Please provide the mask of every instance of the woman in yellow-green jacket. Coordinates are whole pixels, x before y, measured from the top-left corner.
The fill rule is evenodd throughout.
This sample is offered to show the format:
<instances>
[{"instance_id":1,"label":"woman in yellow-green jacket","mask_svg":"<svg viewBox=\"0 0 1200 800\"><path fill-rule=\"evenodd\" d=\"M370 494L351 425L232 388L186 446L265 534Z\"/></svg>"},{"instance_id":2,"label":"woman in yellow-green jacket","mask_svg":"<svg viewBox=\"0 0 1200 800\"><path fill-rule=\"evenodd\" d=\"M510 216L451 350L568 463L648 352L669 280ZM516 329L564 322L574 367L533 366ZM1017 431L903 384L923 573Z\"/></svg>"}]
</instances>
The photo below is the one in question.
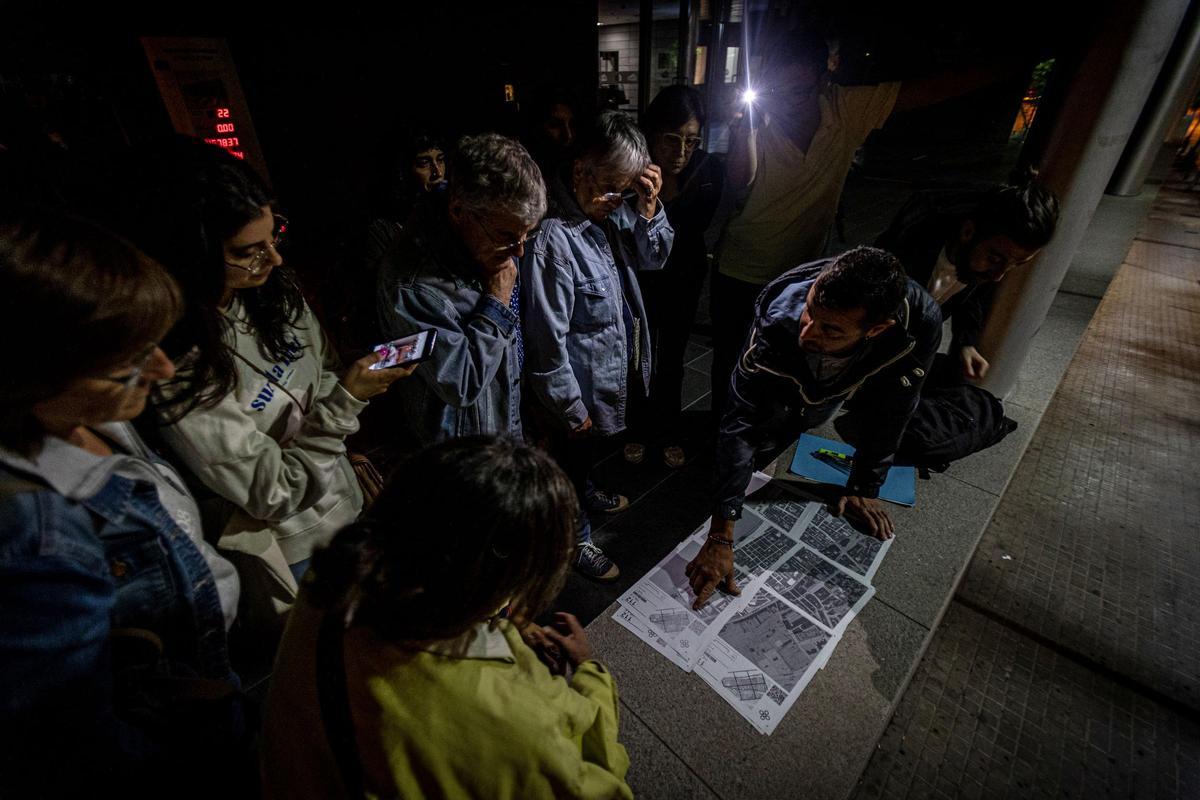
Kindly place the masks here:
<instances>
[{"instance_id":1,"label":"woman in yellow-green jacket","mask_svg":"<svg viewBox=\"0 0 1200 800\"><path fill-rule=\"evenodd\" d=\"M585 634L573 616L559 613L553 626L518 630L512 619L531 619L546 609L561 588L574 541L576 502L571 483L542 452L502 439L476 437L437 444L401 465L367 518L341 531L327 549L318 551L285 634L266 706L262 746L264 791L267 798L629 798L627 753L617 740L618 700L612 677L592 656Z\"/></svg>"}]
</instances>

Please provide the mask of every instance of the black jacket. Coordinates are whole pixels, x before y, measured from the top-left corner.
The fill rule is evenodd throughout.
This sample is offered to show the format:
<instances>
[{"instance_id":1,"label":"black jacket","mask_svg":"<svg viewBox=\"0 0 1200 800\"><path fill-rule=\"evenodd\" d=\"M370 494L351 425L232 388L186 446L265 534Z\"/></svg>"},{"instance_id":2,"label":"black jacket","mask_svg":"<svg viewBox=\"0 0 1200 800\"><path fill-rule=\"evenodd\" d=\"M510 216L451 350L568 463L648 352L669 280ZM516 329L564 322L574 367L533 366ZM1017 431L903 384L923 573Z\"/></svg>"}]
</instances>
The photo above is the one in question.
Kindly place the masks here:
<instances>
[{"instance_id":1,"label":"black jacket","mask_svg":"<svg viewBox=\"0 0 1200 800\"><path fill-rule=\"evenodd\" d=\"M886 477L906 425L918 401L921 386L940 344L942 320L938 306L921 286L909 279L904 299L895 316L897 324L862 346L869 348L831 385L821 386L812 375L799 340L799 321L811 283L831 259L827 259L796 267L767 285L757 300L755 320L741 357L731 376L729 407L721 422L716 460L715 515L725 519L738 518L753 469L756 450L781 435L793 436L824 421L852 394L856 399L855 413L863 418L862 435L845 493L875 498Z\"/></svg>"},{"instance_id":2,"label":"black jacket","mask_svg":"<svg viewBox=\"0 0 1200 800\"><path fill-rule=\"evenodd\" d=\"M922 192L914 195L901 210L886 231L877 238L875 246L892 252L900 259L909 277L923 287L927 287L942 248L956 238L966 215L977 205L981 194L976 192L940 193ZM995 295L997 283L971 284L947 300L941 307L942 318L950 319L953 334L952 349L956 351L966 346L977 346Z\"/></svg>"}]
</instances>

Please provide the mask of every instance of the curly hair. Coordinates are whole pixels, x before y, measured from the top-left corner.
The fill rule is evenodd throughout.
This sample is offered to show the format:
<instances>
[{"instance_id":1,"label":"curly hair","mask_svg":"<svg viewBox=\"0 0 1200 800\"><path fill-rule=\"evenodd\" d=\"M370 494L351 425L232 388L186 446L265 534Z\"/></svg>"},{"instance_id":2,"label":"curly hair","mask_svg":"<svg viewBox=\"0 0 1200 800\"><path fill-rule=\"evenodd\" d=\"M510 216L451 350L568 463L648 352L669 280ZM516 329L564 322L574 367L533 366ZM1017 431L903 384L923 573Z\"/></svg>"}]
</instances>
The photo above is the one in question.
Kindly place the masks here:
<instances>
[{"instance_id":1,"label":"curly hair","mask_svg":"<svg viewBox=\"0 0 1200 800\"><path fill-rule=\"evenodd\" d=\"M518 141L493 133L463 137L450 155L448 175L450 197L472 211L483 213L503 211L530 225L536 224L546 212L546 190L541 170L527 150Z\"/></svg>"},{"instance_id":2,"label":"curly hair","mask_svg":"<svg viewBox=\"0 0 1200 800\"><path fill-rule=\"evenodd\" d=\"M214 405L233 390L237 379L237 368L226 344L230 324L219 308L225 289L224 243L242 228L263 215L262 207L273 205L273 197L254 169L217 147L189 137L177 137L166 146L140 155L132 167L131 193L125 207L123 224L129 237L168 269L182 289L186 304L184 316L163 342L164 350L183 367L156 405L169 418L179 419L194 408ZM304 299L293 272L284 265L274 268L263 286L238 291L249 322L265 355L277 359L286 358L292 337L289 331L303 313Z\"/></svg>"},{"instance_id":3,"label":"curly hair","mask_svg":"<svg viewBox=\"0 0 1200 800\"><path fill-rule=\"evenodd\" d=\"M864 309L864 322L866 326L877 324L896 312L904 296L907 284L907 279L900 261L891 253L875 247L859 246L840 254L818 276L815 283L813 301L817 306L836 311L844 311L860 308Z\"/></svg>"},{"instance_id":4,"label":"curly hair","mask_svg":"<svg viewBox=\"0 0 1200 800\"><path fill-rule=\"evenodd\" d=\"M479 436L446 441L421 450L400 465L367 515L338 533L328 546L314 553L307 591L314 605L343 613L351 625L363 625L387 642L422 642L452 639L493 616L507 603L511 617L531 619L547 609L562 587L574 545L577 502L572 484L549 456L539 450L506 439Z\"/></svg>"}]
</instances>

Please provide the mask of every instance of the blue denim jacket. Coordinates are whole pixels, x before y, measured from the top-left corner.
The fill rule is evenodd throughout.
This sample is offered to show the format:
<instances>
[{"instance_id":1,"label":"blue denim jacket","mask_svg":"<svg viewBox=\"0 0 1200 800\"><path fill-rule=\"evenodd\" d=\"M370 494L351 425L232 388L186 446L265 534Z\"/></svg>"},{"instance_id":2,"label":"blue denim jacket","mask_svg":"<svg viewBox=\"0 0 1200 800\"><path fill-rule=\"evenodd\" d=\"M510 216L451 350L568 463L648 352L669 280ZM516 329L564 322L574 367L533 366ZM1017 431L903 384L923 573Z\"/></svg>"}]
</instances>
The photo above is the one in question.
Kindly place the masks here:
<instances>
[{"instance_id":1,"label":"blue denim jacket","mask_svg":"<svg viewBox=\"0 0 1200 800\"><path fill-rule=\"evenodd\" d=\"M135 759L158 749L153 735L122 719L114 678L110 632L120 628L149 629L163 640L163 658L156 675L213 678L237 683L229 663L224 619L215 581L202 553L159 502L157 491L150 483L113 474L111 466L75 469L71 445L49 436L40 454L32 461L0 449L0 609L0 729L22 746L35 747L33 729L56 738L56 746L96 747L119 759Z\"/></svg>"},{"instance_id":2,"label":"blue denim jacket","mask_svg":"<svg viewBox=\"0 0 1200 800\"><path fill-rule=\"evenodd\" d=\"M640 216L628 203L621 206L599 226L587 218L559 178L548 185L552 212L542 221L541 232L521 261L523 318L526 346L526 371L535 397L564 428L575 429L590 416L596 434L615 434L625 429L630 349L639 353L638 369L643 379L642 391L648 391L651 372L649 325L635 271L662 269L669 255L674 235L662 204L651 221ZM641 342L631 349L623 319L623 305L627 298Z\"/></svg>"},{"instance_id":3,"label":"blue denim jacket","mask_svg":"<svg viewBox=\"0 0 1200 800\"><path fill-rule=\"evenodd\" d=\"M430 328L437 329L437 341L431 358L417 369L412 378L393 383L388 394L397 399L416 444L423 446L439 440L478 434L506 435L521 439L520 400L521 369L515 347L520 323L517 313L485 291L470 260L449 229L444 203L434 200L419 206L398 242L385 257L378 278L378 321L385 341Z\"/></svg>"}]
</instances>

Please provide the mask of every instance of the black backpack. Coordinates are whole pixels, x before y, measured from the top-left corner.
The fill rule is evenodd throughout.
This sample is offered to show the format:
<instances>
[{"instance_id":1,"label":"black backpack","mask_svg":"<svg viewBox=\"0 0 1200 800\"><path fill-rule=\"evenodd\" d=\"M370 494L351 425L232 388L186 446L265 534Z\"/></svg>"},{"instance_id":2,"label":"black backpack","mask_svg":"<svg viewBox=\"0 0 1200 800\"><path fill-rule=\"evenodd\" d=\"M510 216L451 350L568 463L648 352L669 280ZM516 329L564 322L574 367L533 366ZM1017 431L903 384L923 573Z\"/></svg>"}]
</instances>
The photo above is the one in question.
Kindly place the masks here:
<instances>
[{"instance_id":1,"label":"black backpack","mask_svg":"<svg viewBox=\"0 0 1200 800\"><path fill-rule=\"evenodd\" d=\"M930 472L944 472L952 462L995 445L1018 427L1017 422L1006 417L1001 402L988 391L970 384L932 380L924 385L918 404L907 426L896 453L895 464L916 466L924 478ZM857 427L852 420L853 413L835 419L835 427L844 440L855 435Z\"/></svg>"},{"instance_id":2,"label":"black backpack","mask_svg":"<svg viewBox=\"0 0 1200 800\"><path fill-rule=\"evenodd\" d=\"M923 391L917 407L907 426L896 455L896 462L913 465L924 471L944 472L952 462L995 445L1017 428L1017 422L1005 416L1001 402L986 390L970 384L928 387Z\"/></svg>"}]
</instances>

